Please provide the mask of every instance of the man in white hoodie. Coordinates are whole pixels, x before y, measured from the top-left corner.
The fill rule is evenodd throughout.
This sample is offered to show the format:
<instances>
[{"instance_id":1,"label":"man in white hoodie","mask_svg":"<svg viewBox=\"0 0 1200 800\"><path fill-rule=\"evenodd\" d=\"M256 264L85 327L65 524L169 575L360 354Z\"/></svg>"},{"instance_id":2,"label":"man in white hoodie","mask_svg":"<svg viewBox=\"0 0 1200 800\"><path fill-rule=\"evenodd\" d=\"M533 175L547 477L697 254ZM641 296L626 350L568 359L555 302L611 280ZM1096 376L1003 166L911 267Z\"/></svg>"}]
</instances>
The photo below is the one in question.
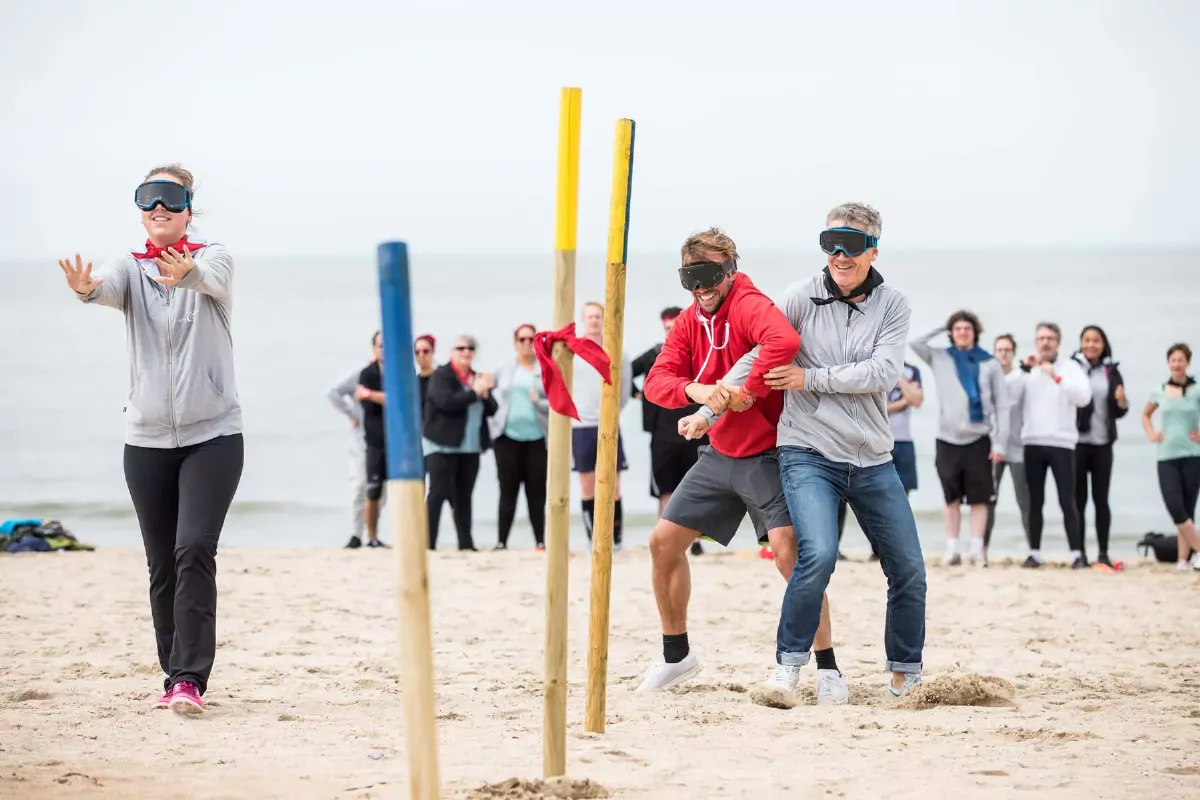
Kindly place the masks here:
<instances>
[{"instance_id":1,"label":"man in white hoodie","mask_svg":"<svg viewBox=\"0 0 1200 800\"><path fill-rule=\"evenodd\" d=\"M1060 356L1061 329L1054 322L1044 322L1037 325L1035 342L1036 354L1030 356L1022 366L1023 377L1009 384L1014 402L1022 404L1022 434L1026 475L1029 486L1029 532L1030 555L1022 566L1037 569L1043 562L1040 547L1043 524L1046 472L1053 472L1073 568L1087 567L1087 563L1082 554L1081 528L1078 510L1074 501L1074 450L1078 441L1077 409L1087 405L1093 399L1088 376L1071 357Z\"/></svg>"}]
</instances>

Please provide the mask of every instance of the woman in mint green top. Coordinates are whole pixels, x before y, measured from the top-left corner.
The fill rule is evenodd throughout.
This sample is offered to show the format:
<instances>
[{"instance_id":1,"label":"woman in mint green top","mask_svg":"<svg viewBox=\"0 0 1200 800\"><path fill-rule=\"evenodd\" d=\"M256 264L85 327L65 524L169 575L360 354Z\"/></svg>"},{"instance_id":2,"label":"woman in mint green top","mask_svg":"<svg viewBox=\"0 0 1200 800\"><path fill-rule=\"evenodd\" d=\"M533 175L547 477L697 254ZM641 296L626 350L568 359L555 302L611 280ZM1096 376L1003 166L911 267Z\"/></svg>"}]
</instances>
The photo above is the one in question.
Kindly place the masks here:
<instances>
[{"instance_id":1,"label":"woman in mint green top","mask_svg":"<svg viewBox=\"0 0 1200 800\"><path fill-rule=\"evenodd\" d=\"M1195 524L1195 511L1200 491L1200 387L1187 372L1192 354L1187 344L1177 343L1168 350L1169 380L1152 391L1142 416L1143 427L1149 438L1158 445L1158 478L1164 502L1178 531L1178 569L1188 569L1189 550L1195 551L1189 566L1200 571L1200 537ZM1161 430L1155 430L1151 419L1156 409L1161 411Z\"/></svg>"},{"instance_id":2,"label":"woman in mint green top","mask_svg":"<svg viewBox=\"0 0 1200 800\"><path fill-rule=\"evenodd\" d=\"M531 324L521 324L514 332L515 358L508 360L494 371L496 383L493 393L497 403L497 412L488 420L493 441L499 484L498 533L497 551L506 549L516 511L518 496L523 485L536 549L544 549L545 510L547 486L547 455L546 442L549 413L549 404L543 388L539 364L535 357L533 342L536 329Z\"/></svg>"}]
</instances>

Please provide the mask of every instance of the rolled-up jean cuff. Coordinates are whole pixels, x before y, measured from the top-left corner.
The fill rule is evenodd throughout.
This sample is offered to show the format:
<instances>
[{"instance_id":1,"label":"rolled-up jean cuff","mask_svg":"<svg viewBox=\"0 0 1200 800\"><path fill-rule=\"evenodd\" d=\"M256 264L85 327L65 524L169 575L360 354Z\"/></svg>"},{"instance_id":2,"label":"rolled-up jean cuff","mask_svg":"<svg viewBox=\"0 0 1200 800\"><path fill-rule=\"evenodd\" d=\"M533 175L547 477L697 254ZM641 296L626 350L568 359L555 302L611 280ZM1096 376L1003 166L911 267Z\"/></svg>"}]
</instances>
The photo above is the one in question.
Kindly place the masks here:
<instances>
[{"instance_id":1,"label":"rolled-up jean cuff","mask_svg":"<svg viewBox=\"0 0 1200 800\"><path fill-rule=\"evenodd\" d=\"M809 662L811 655L811 651L807 651L802 653L788 653L777 651L777 663L790 666L805 666Z\"/></svg>"},{"instance_id":2,"label":"rolled-up jean cuff","mask_svg":"<svg viewBox=\"0 0 1200 800\"><path fill-rule=\"evenodd\" d=\"M907 663L886 661L884 667L885 671L920 675L922 670L922 663Z\"/></svg>"}]
</instances>

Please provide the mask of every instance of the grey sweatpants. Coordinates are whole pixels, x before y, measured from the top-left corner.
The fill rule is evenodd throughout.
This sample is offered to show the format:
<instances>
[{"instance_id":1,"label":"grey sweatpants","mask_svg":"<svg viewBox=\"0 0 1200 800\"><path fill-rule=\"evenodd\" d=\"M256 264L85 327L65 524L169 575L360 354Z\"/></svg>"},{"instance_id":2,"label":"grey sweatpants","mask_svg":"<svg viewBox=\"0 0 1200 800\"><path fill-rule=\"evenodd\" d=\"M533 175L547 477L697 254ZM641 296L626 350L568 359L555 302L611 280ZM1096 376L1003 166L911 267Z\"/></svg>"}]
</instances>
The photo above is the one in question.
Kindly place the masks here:
<instances>
[{"instance_id":1,"label":"grey sweatpants","mask_svg":"<svg viewBox=\"0 0 1200 800\"><path fill-rule=\"evenodd\" d=\"M366 479L366 451L365 440L361 426L352 428L350 432L350 444L349 448L352 497L352 525L351 536L362 539L364 535L365 523Z\"/></svg>"},{"instance_id":2,"label":"grey sweatpants","mask_svg":"<svg viewBox=\"0 0 1200 800\"><path fill-rule=\"evenodd\" d=\"M996 498L999 494L999 490L1006 467L1011 468L1015 494L1027 543L1029 542L1029 515L1030 497L1024 462L1012 463L1005 461L992 464L993 480ZM989 546L995 519L995 498L988 508L988 516L984 539L985 547Z\"/></svg>"}]
</instances>

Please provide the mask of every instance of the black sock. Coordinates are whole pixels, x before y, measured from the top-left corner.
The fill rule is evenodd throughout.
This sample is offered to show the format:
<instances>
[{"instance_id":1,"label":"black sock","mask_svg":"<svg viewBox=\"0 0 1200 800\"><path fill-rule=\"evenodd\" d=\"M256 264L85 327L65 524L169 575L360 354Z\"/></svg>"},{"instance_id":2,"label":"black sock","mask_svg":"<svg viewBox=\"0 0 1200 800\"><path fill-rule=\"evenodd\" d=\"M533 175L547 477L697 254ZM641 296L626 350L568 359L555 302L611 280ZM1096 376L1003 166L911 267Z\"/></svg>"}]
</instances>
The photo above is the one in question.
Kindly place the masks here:
<instances>
[{"instance_id":1,"label":"black sock","mask_svg":"<svg viewBox=\"0 0 1200 800\"><path fill-rule=\"evenodd\" d=\"M688 634L686 632L679 634L663 634L663 645L664 659L666 663L680 663L689 653Z\"/></svg>"},{"instance_id":2,"label":"black sock","mask_svg":"<svg viewBox=\"0 0 1200 800\"><path fill-rule=\"evenodd\" d=\"M623 517L622 502L619 498L615 500L614 509L613 536L613 541L614 545L618 545L622 543L623 523Z\"/></svg>"},{"instance_id":3,"label":"black sock","mask_svg":"<svg viewBox=\"0 0 1200 800\"><path fill-rule=\"evenodd\" d=\"M834 653L834 649L831 647L827 649L815 651L816 665L818 670L833 670L838 671Z\"/></svg>"},{"instance_id":4,"label":"black sock","mask_svg":"<svg viewBox=\"0 0 1200 800\"><path fill-rule=\"evenodd\" d=\"M593 531L594 509L595 503L594 499L585 499L581 501L582 507L583 519L587 536L590 542L593 536Z\"/></svg>"}]
</instances>

